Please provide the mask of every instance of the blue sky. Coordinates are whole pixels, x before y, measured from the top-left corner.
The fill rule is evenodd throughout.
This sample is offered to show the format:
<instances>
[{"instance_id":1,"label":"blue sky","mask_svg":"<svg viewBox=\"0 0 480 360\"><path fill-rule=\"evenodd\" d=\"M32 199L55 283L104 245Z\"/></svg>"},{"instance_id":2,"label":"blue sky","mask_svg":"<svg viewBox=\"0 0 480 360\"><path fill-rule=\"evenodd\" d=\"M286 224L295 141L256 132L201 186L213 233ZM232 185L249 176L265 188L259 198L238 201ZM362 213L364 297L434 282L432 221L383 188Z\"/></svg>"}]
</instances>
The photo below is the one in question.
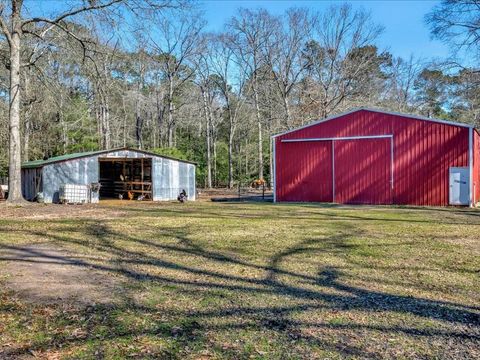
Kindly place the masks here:
<instances>
[{"instance_id":1,"label":"blue sky","mask_svg":"<svg viewBox=\"0 0 480 360\"><path fill-rule=\"evenodd\" d=\"M373 20L385 27L385 31L377 42L381 50L388 50L395 56L407 58L412 54L417 58L425 60L444 59L450 54L448 46L439 41L431 39L428 27L425 23L424 17L439 1L386 1L377 0L373 1L328 1L312 0L308 1L266 0L262 1L254 0L199 0L198 2L203 10L208 26L208 31L220 31L226 21L236 14L238 7L255 8L264 8L275 14L281 14L290 7L306 7L321 11L326 9L333 4L351 3L355 8L362 8L371 12ZM63 5L63 0L24 0L27 7L34 12L50 11Z\"/></svg>"},{"instance_id":2,"label":"blue sky","mask_svg":"<svg viewBox=\"0 0 480 360\"><path fill-rule=\"evenodd\" d=\"M371 11L372 17L374 21L384 26L385 30L378 42L379 48L389 50L393 55L408 58L412 53L415 57L427 59L444 58L449 55L449 50L446 45L436 40L432 40L427 26L424 21L424 16L440 1L375 1L349 1L353 6ZM293 7L307 7L318 10L326 9L333 4L341 4L345 1L255 1L251 0L235 1L202 1L209 30L214 31L220 30L225 22L234 15L239 7L256 8L264 8L275 14L280 14L286 9Z\"/></svg>"}]
</instances>

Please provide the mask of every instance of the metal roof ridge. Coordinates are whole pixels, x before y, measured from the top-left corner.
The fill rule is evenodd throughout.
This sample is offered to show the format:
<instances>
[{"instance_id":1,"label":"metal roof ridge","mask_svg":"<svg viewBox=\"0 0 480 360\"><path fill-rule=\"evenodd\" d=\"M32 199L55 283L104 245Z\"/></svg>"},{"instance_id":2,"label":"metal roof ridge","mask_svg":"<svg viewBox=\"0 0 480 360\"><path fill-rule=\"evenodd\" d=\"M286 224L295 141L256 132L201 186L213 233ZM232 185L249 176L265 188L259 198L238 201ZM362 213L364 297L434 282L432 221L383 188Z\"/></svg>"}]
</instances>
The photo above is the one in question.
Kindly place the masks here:
<instances>
[{"instance_id":1,"label":"metal roof ridge","mask_svg":"<svg viewBox=\"0 0 480 360\"><path fill-rule=\"evenodd\" d=\"M112 152L121 151L131 151L143 153L149 155L167 159L190 164L197 165L197 163L187 160L185 160L169 156L157 154L156 153L143 150L139 149L135 149L130 147L120 147L116 148L103 150L90 151L60 155L44 160L33 160L22 163L21 168L36 168L52 164L59 162L77 159L90 156L104 154Z\"/></svg>"},{"instance_id":2,"label":"metal roof ridge","mask_svg":"<svg viewBox=\"0 0 480 360\"><path fill-rule=\"evenodd\" d=\"M43 160L41 159L33 160L22 163L22 167L31 167L35 165L41 166L63 161L71 160L83 157L91 156L92 155L104 153L105 152L116 151L119 149L112 149L110 150L101 150L89 151L59 155Z\"/></svg>"}]
</instances>

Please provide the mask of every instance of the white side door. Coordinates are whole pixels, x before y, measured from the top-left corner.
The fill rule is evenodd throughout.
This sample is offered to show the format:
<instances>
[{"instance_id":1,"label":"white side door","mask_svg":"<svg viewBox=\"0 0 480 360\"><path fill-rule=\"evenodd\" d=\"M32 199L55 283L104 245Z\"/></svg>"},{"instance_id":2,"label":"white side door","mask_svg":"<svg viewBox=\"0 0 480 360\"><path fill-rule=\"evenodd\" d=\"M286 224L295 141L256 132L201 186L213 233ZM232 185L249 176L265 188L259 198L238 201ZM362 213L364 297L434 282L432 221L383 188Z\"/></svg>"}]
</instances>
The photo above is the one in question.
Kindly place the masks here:
<instances>
[{"instance_id":1,"label":"white side door","mask_svg":"<svg viewBox=\"0 0 480 360\"><path fill-rule=\"evenodd\" d=\"M449 186L449 201L450 205L469 205L470 201L469 176L469 167L450 167Z\"/></svg>"}]
</instances>

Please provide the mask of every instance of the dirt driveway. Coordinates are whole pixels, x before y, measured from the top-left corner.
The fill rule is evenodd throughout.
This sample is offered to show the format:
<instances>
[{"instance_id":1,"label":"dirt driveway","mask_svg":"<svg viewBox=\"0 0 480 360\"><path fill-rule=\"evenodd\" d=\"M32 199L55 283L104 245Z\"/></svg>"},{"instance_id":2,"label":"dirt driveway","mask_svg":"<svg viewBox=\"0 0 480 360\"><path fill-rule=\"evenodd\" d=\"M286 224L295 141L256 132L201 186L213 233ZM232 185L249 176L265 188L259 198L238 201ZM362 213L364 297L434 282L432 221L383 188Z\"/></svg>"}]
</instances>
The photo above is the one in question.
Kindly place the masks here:
<instances>
[{"instance_id":1,"label":"dirt driveway","mask_svg":"<svg viewBox=\"0 0 480 360\"><path fill-rule=\"evenodd\" d=\"M17 247L4 246L0 252L0 257L7 265L2 269L6 276L6 285L8 289L13 290L18 297L29 302L39 304L64 303L72 306L85 306L115 302L116 294L121 291L121 286L116 278L91 266L92 259L59 248L47 243Z\"/></svg>"}]
</instances>

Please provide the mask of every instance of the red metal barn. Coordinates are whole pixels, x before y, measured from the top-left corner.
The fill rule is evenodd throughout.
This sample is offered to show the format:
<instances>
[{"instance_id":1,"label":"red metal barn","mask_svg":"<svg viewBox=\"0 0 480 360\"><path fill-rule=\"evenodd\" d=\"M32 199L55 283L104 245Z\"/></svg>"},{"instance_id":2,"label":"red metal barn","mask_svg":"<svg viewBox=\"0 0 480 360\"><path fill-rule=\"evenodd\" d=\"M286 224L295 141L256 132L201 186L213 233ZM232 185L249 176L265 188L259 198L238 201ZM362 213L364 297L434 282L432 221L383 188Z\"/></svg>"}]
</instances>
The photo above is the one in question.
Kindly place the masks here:
<instances>
[{"instance_id":1,"label":"red metal barn","mask_svg":"<svg viewBox=\"0 0 480 360\"><path fill-rule=\"evenodd\" d=\"M347 203L352 204L388 204L444 206L449 205L475 205L480 199L480 135L473 127L464 124L365 108L361 108L273 136L274 156L274 201Z\"/></svg>"}]
</instances>

